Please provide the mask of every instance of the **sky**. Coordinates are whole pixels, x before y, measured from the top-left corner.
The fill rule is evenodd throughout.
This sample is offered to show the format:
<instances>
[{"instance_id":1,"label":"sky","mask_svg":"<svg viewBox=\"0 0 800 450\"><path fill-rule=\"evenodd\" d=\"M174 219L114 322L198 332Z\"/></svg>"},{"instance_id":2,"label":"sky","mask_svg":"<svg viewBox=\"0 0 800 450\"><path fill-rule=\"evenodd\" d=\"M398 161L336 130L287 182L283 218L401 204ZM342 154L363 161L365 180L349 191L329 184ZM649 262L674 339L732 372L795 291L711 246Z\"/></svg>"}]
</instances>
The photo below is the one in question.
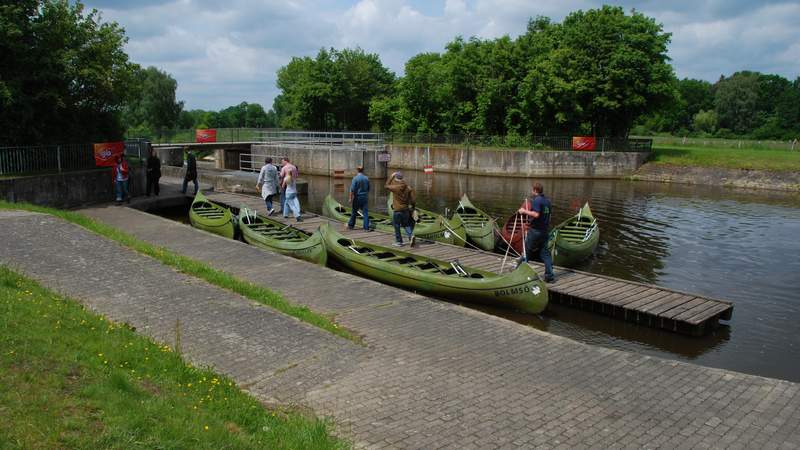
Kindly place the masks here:
<instances>
[{"instance_id":1,"label":"sky","mask_svg":"<svg viewBox=\"0 0 800 450\"><path fill-rule=\"evenodd\" d=\"M101 11L103 21L115 21L124 27L129 38L126 48L131 60L143 66L154 66L171 74L178 82L177 98L185 102L185 109L220 109L246 101L271 108L274 97L280 93L275 84L277 70L288 63L293 56L313 56L322 48L360 47L370 53L377 53L385 66L401 76L406 60L421 52L442 52L445 44L458 36L490 39L506 35L516 37L525 30L529 18L543 15L558 23L573 10L599 8L605 2L586 0L320 0L226 0L84 0L85 6ZM663 24L664 31L672 33L669 55L677 76L712 81L740 70L779 74L793 81L800 73L800 1L698 0L640 0L612 3L628 10L635 9Z\"/></svg>"}]
</instances>

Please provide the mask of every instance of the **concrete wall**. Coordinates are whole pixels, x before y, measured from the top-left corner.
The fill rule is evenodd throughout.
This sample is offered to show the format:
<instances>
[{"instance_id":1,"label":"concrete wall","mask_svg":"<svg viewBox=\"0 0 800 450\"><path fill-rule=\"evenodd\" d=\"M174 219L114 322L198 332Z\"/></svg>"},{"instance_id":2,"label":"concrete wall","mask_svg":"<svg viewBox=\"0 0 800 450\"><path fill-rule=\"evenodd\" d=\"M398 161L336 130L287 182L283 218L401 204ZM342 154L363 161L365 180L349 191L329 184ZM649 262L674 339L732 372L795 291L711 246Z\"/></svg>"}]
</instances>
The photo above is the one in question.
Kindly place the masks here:
<instances>
[{"instance_id":1,"label":"concrete wall","mask_svg":"<svg viewBox=\"0 0 800 450\"><path fill-rule=\"evenodd\" d=\"M39 205L63 208L72 208L88 204L113 201L115 197L114 186L112 181L111 168L105 168L56 174L0 179L0 198L13 202L26 202ZM145 169L132 166L129 186L132 196L143 195L145 188Z\"/></svg>"},{"instance_id":2,"label":"concrete wall","mask_svg":"<svg viewBox=\"0 0 800 450\"><path fill-rule=\"evenodd\" d=\"M343 176L348 177L355 175L357 165L363 165L367 174L374 178L386 178L387 170L387 165L377 161L377 154L372 151L350 150L339 150L322 146L315 148L310 146L303 148L281 147L258 145L252 145L253 154L268 156L279 158L285 156L289 157L291 162L297 166L301 174L333 176L336 171L343 171Z\"/></svg>"},{"instance_id":3,"label":"concrete wall","mask_svg":"<svg viewBox=\"0 0 800 450\"><path fill-rule=\"evenodd\" d=\"M579 178L618 178L628 176L638 169L647 159L649 153L619 152L518 151L514 150L492 150L434 146L392 145L388 147L391 154L390 169L403 169L422 170L426 164L431 164L435 171L473 174L478 175L498 175L528 177Z\"/></svg>"},{"instance_id":4,"label":"concrete wall","mask_svg":"<svg viewBox=\"0 0 800 450\"><path fill-rule=\"evenodd\" d=\"M255 189L259 173L228 170L208 169L198 167L198 182L209 184L217 191L241 193L245 193L257 195L261 194L260 190ZM173 177L182 179L185 174L185 169L178 167L162 167L162 176ZM296 182L298 194L308 194L308 183L301 179ZM193 186L190 182L188 186L189 192L193 192Z\"/></svg>"}]
</instances>

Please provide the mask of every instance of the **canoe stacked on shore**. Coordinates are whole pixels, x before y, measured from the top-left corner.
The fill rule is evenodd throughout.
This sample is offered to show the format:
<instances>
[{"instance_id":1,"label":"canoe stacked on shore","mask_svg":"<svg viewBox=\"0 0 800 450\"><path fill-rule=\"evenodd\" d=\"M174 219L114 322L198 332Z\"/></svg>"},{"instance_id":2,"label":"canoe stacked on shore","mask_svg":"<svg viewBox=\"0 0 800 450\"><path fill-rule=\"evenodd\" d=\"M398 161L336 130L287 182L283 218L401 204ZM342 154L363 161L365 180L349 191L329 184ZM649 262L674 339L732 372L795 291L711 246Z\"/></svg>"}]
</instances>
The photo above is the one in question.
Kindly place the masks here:
<instances>
[{"instance_id":1,"label":"canoe stacked on shore","mask_svg":"<svg viewBox=\"0 0 800 450\"><path fill-rule=\"evenodd\" d=\"M433 240L463 247L466 242L466 231L463 223L460 217L455 217L449 220L442 215L417 207L415 208L419 217L419 222L414 225L414 235L424 239ZM392 212L393 194L389 193L387 200L387 211Z\"/></svg>"},{"instance_id":2,"label":"canoe stacked on shore","mask_svg":"<svg viewBox=\"0 0 800 450\"><path fill-rule=\"evenodd\" d=\"M496 236L497 232L495 222L493 218L473 205L465 193L459 202L459 204L455 211L454 216L459 218L463 224L467 237L472 244L483 250L490 251L494 250L496 243Z\"/></svg>"},{"instance_id":3,"label":"canoe stacked on shore","mask_svg":"<svg viewBox=\"0 0 800 450\"><path fill-rule=\"evenodd\" d=\"M599 227L596 220L592 214L587 202L577 213L551 230L549 245L553 259L553 264L568 267L573 266L592 255L599 242ZM501 232L502 237L519 254L523 254L523 241L528 229L527 217L515 212L506 222Z\"/></svg>"},{"instance_id":4,"label":"canoe stacked on shore","mask_svg":"<svg viewBox=\"0 0 800 450\"><path fill-rule=\"evenodd\" d=\"M240 210L238 218L238 223L241 230L243 239L249 244L275 252L322 265L326 265L327 259L327 254L321 234L317 231L313 233L309 233L263 216L243 206Z\"/></svg>"},{"instance_id":5,"label":"canoe stacked on shore","mask_svg":"<svg viewBox=\"0 0 800 450\"><path fill-rule=\"evenodd\" d=\"M454 226L459 227L461 224L445 224L443 217L429 213L422 222L415 225L413 233L417 238L437 241L445 243L454 244L459 240L454 233L449 230ZM346 223L350 220L351 208L341 204L329 194L324 200L322 209L323 215L341 222ZM377 230L392 233L394 233L394 229L391 216L385 214L369 212L370 227ZM355 228L363 228L363 217L357 217Z\"/></svg>"},{"instance_id":6,"label":"canoe stacked on shore","mask_svg":"<svg viewBox=\"0 0 800 450\"><path fill-rule=\"evenodd\" d=\"M547 289L535 271L527 264L520 265L516 270L504 274L494 273L460 265L457 261L450 262L351 239L336 232L327 224L323 224L320 229L330 256L341 264L359 274L378 281L429 295L458 301L471 302L501 307L507 307L526 312L539 313L546 308L548 301Z\"/></svg>"},{"instance_id":7,"label":"canoe stacked on shore","mask_svg":"<svg viewBox=\"0 0 800 450\"><path fill-rule=\"evenodd\" d=\"M189 216L192 226L207 231L229 238L234 238L236 227L233 214L229 208L209 200L201 193L201 192L197 192L190 208Z\"/></svg>"}]
</instances>

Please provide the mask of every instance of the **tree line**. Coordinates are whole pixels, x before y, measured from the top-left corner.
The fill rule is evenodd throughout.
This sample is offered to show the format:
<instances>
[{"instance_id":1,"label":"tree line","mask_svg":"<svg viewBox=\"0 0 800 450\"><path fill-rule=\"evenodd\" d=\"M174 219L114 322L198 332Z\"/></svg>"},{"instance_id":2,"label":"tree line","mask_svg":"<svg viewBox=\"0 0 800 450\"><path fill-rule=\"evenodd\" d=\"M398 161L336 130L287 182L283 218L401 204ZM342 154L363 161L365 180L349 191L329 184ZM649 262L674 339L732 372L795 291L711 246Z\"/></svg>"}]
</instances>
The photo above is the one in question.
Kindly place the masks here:
<instances>
[{"instance_id":1,"label":"tree line","mask_svg":"<svg viewBox=\"0 0 800 450\"><path fill-rule=\"evenodd\" d=\"M676 78L666 51L671 38L652 17L610 6L570 13L560 24L542 16L529 20L526 32L515 38L480 39L456 37L440 52L419 53L406 62L403 76L398 77L382 64L379 56L359 49L321 49L315 57L295 57L276 73L279 92L270 111L256 103L243 102L217 111L185 110L183 102L176 99L177 80L157 67L144 68L130 60L123 48L128 39L118 23L103 23L97 11L86 12L82 3L65 0L0 0L0 145L117 140L126 133L139 136L165 129L239 127L338 130L513 136L588 134L602 136L660 133L729 137L792 138L800 137L800 77L792 81L778 75L742 71L713 82Z\"/></svg>"},{"instance_id":2,"label":"tree line","mask_svg":"<svg viewBox=\"0 0 800 450\"><path fill-rule=\"evenodd\" d=\"M120 139L127 133L139 136L157 133L160 129L218 127L275 127L275 114L254 103L243 103L217 111L183 110L184 103L176 99L177 82L171 75L155 67L144 68L130 60L123 47L127 40L124 30L117 23L104 23L96 10L86 11L83 4L66 0L0 0L0 145L94 142Z\"/></svg>"},{"instance_id":3,"label":"tree line","mask_svg":"<svg viewBox=\"0 0 800 450\"><path fill-rule=\"evenodd\" d=\"M792 82L778 75L742 71L712 83L693 79L677 79L666 55L670 37L655 20L634 11L627 15L621 7L607 7L570 13L560 24L541 16L529 21L526 32L514 39L507 36L495 39L455 38L440 52L420 53L406 61L403 77L397 77L381 64L379 56L359 49L322 49L315 57L294 58L278 71L278 87L282 90L273 105L279 127L322 130L371 130L388 132L516 136L572 134L607 136L662 133L705 136L791 139L800 136L800 76Z\"/></svg>"}]
</instances>

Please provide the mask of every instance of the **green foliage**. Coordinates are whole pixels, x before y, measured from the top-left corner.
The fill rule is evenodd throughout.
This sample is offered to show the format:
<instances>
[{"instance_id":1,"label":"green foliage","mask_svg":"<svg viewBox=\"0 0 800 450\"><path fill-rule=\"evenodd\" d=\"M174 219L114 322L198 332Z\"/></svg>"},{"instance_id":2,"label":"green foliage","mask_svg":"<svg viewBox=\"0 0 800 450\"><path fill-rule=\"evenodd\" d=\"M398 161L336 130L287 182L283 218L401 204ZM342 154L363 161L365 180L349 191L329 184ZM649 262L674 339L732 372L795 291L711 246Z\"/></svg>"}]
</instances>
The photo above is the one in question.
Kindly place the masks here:
<instances>
[{"instance_id":1,"label":"green foliage","mask_svg":"<svg viewBox=\"0 0 800 450\"><path fill-rule=\"evenodd\" d=\"M315 58L293 58L289 64L278 70L277 86L283 91L276 99L273 107L278 119L278 125L285 128L299 128L317 130L366 130L370 128L369 117L370 102L373 98L391 95L395 77L393 73L383 66L377 54L367 54L361 48L338 50L332 48L329 50L321 49Z\"/></svg>"},{"instance_id":2,"label":"green foliage","mask_svg":"<svg viewBox=\"0 0 800 450\"><path fill-rule=\"evenodd\" d=\"M260 448L345 448L347 444L330 436L327 423L289 410L267 409L236 386L232 380L207 369L191 367L172 348L138 335L132 328L92 313L75 301L52 292L0 265L0 368L0 400L4 417L0 424L0 446L14 448Z\"/></svg>"},{"instance_id":3,"label":"green foliage","mask_svg":"<svg viewBox=\"0 0 800 450\"><path fill-rule=\"evenodd\" d=\"M425 133L483 134L490 135L579 132L613 136L626 136L634 122L640 115L673 105L677 98L676 82L666 54L670 37L654 20L634 11L629 16L620 8L607 6L600 9L573 12L560 25L541 17L531 20L526 33L513 40L507 36L492 40L457 38L446 45L445 53L425 53L414 56L405 65L405 75L398 83L394 96L374 98L370 114L373 126L379 130ZM288 109L294 111L320 103L328 94L323 90Z\"/></svg>"},{"instance_id":4,"label":"green foliage","mask_svg":"<svg viewBox=\"0 0 800 450\"><path fill-rule=\"evenodd\" d=\"M718 120L716 113L712 110L706 111L702 110L694 115L693 120L693 127L698 131L710 134L713 134L716 129Z\"/></svg>"},{"instance_id":5,"label":"green foliage","mask_svg":"<svg viewBox=\"0 0 800 450\"><path fill-rule=\"evenodd\" d=\"M151 66L146 69L136 68L135 72L136 86L131 99L126 108L123 116L126 127L130 130L132 128L166 129L173 128L177 125L183 109L183 102L176 101L177 82L169 74Z\"/></svg>"},{"instance_id":6,"label":"green foliage","mask_svg":"<svg viewBox=\"0 0 800 450\"><path fill-rule=\"evenodd\" d=\"M0 144L19 144L99 141L121 137L123 129L120 123L120 112L133 89L133 67L123 49L126 39L124 32L116 23L101 23L98 11L85 13L82 3L63 0L21 0L0 2L0 120Z\"/></svg>"}]
</instances>

